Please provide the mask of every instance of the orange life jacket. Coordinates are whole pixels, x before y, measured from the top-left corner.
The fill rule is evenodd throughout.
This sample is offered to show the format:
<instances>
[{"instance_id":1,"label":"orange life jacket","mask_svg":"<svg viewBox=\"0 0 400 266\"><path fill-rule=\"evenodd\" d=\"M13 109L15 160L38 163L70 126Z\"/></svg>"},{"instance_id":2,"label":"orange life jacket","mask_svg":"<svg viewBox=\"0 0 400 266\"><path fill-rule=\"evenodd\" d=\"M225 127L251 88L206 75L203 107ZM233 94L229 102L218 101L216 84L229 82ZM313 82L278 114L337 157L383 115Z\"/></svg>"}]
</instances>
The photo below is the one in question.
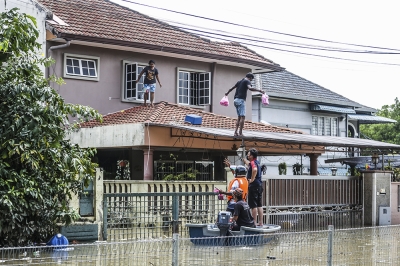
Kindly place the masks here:
<instances>
[{"instance_id":1,"label":"orange life jacket","mask_svg":"<svg viewBox=\"0 0 400 266\"><path fill-rule=\"evenodd\" d=\"M244 176L242 177L236 177L230 181L229 185L228 186L227 192L231 192L232 186L235 181L238 181L239 183L239 189L240 187L243 191L243 200L246 201L248 192L248 181L246 177ZM227 200L230 201L233 197L232 195L227 195Z\"/></svg>"}]
</instances>

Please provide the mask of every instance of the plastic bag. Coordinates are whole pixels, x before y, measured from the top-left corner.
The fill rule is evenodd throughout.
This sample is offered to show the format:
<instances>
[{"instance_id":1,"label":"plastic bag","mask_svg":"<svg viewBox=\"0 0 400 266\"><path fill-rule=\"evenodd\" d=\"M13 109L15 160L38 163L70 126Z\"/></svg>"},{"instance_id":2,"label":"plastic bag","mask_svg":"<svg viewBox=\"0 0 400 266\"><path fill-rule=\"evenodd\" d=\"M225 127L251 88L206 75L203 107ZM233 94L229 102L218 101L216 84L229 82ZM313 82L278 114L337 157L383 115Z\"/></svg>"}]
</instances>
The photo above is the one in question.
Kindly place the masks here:
<instances>
[{"instance_id":1,"label":"plastic bag","mask_svg":"<svg viewBox=\"0 0 400 266\"><path fill-rule=\"evenodd\" d=\"M264 93L263 95L262 93L262 101L263 105L269 105L269 99L268 95Z\"/></svg>"},{"instance_id":2,"label":"plastic bag","mask_svg":"<svg viewBox=\"0 0 400 266\"><path fill-rule=\"evenodd\" d=\"M220 104L223 106L229 106L229 100L227 96L225 96L221 99Z\"/></svg>"}]
</instances>

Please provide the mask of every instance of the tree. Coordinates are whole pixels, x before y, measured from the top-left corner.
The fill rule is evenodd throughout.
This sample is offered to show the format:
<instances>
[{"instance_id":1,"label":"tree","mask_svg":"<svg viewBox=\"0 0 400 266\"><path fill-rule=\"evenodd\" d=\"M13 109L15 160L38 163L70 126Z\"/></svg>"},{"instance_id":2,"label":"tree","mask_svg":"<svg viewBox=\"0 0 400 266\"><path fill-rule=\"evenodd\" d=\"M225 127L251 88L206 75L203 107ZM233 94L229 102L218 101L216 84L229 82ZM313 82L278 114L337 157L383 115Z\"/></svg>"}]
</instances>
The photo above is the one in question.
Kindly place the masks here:
<instances>
[{"instance_id":1,"label":"tree","mask_svg":"<svg viewBox=\"0 0 400 266\"><path fill-rule=\"evenodd\" d=\"M50 80L59 82L63 81L54 77L46 79L40 69L40 65L49 66L54 60L38 55L39 44L34 41L38 35L35 26L35 19L24 14L19 14L16 9L1 14L0 21L0 54L7 55L0 58L0 134L0 246L10 246L25 245L46 240L57 231L57 223L63 223L68 224L80 217L75 210L71 210L68 205L71 195L79 193L83 183L87 185L90 179L94 177L96 164L91 161L96 149L84 149L71 143L68 139L68 134L79 127L78 123L91 119L97 119L101 121L101 115L91 108L78 105L67 104L56 91L48 85Z\"/></svg>"},{"instance_id":2,"label":"tree","mask_svg":"<svg viewBox=\"0 0 400 266\"><path fill-rule=\"evenodd\" d=\"M385 124L363 125L360 126L360 130L362 134L367 136L372 139L385 142L396 144L400 144L400 103L397 97L395 99L395 103L390 105L386 105L382 106L382 109L378 110L377 115L380 116L393 119L397 121L396 123Z\"/></svg>"}]
</instances>

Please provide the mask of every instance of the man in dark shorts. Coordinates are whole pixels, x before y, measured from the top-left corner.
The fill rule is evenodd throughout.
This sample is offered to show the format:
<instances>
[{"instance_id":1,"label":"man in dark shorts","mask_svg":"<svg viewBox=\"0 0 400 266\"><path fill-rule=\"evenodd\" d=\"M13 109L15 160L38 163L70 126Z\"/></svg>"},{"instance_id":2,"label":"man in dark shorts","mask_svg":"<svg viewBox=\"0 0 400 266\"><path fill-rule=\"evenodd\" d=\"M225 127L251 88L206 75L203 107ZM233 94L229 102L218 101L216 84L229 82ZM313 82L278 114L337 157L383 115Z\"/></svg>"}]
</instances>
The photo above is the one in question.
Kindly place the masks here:
<instances>
[{"instance_id":1,"label":"man in dark shorts","mask_svg":"<svg viewBox=\"0 0 400 266\"><path fill-rule=\"evenodd\" d=\"M240 188L236 188L232 193L234 199L235 199L236 203L234 209L233 217L233 221L235 221L235 223L232 228L232 231L240 231L240 227L242 226L251 227L255 227L252 215L251 214L250 208L248 204L243 200L243 190Z\"/></svg>"},{"instance_id":2,"label":"man in dark shorts","mask_svg":"<svg viewBox=\"0 0 400 266\"><path fill-rule=\"evenodd\" d=\"M158 72L157 68L155 68L155 61L151 60L149 62L149 66L146 66L141 72L138 77L136 81L136 83L138 83L142 75L145 74L143 89L145 90L144 99L144 106L147 106L147 100L149 97L149 92L150 94L150 101L151 107L154 107L153 103L154 99L154 95L156 88L156 78L161 88L162 86L159 79Z\"/></svg>"},{"instance_id":3,"label":"man in dark shorts","mask_svg":"<svg viewBox=\"0 0 400 266\"><path fill-rule=\"evenodd\" d=\"M234 97L234 105L236 108L237 113L238 117L234 134L234 136L243 136L242 130L243 130L245 119L246 110L246 106L247 90L249 90L257 92L266 93L262 90L256 89L251 86L251 82L254 78L254 75L252 73L248 73L244 79L238 81L225 95L226 97L233 89L237 88ZM238 133L238 130L239 126L240 128Z\"/></svg>"},{"instance_id":4,"label":"man in dark shorts","mask_svg":"<svg viewBox=\"0 0 400 266\"><path fill-rule=\"evenodd\" d=\"M259 227L263 227L263 218L262 197L263 191L261 175L262 176L260 165L257 159L258 153L256 149L253 148L248 151L247 155L247 159L242 159L248 167L247 178L249 181L249 185L247 201L251 209L251 211L254 221ZM257 213L258 215L258 224L257 221Z\"/></svg>"}]
</instances>

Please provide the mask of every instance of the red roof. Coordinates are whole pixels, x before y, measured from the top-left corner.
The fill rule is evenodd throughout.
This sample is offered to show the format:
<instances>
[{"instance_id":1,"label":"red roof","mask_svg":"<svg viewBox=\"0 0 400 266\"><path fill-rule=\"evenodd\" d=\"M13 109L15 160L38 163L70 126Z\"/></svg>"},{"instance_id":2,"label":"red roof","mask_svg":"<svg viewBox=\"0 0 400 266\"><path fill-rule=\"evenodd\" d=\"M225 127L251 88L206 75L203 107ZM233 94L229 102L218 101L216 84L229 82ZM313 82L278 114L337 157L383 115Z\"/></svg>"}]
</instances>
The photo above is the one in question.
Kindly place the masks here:
<instances>
[{"instance_id":1,"label":"red roof","mask_svg":"<svg viewBox=\"0 0 400 266\"><path fill-rule=\"evenodd\" d=\"M280 66L244 46L233 43L224 43L211 41L145 15L107 0L37 0L65 23L58 23L59 19L47 20L47 27L59 38L68 38L71 40L78 40L113 44L131 47L162 51L172 53L190 55L227 61L243 63L255 66L276 70L283 70Z\"/></svg>"},{"instance_id":2,"label":"red roof","mask_svg":"<svg viewBox=\"0 0 400 266\"><path fill-rule=\"evenodd\" d=\"M120 124L141 123L160 124L164 125L175 124L184 124L185 115L192 114L197 115L202 117L202 124L198 126L192 125L196 127L219 128L224 129L235 129L237 119L216 114L180 105L170 103L162 101L162 102L155 104L154 108L141 106L130 108L103 116L103 122L92 121L86 122L81 124L81 127L86 128ZM287 133L302 134L302 132L285 128L258 123L249 121L245 121L244 130L266 132Z\"/></svg>"}]
</instances>

